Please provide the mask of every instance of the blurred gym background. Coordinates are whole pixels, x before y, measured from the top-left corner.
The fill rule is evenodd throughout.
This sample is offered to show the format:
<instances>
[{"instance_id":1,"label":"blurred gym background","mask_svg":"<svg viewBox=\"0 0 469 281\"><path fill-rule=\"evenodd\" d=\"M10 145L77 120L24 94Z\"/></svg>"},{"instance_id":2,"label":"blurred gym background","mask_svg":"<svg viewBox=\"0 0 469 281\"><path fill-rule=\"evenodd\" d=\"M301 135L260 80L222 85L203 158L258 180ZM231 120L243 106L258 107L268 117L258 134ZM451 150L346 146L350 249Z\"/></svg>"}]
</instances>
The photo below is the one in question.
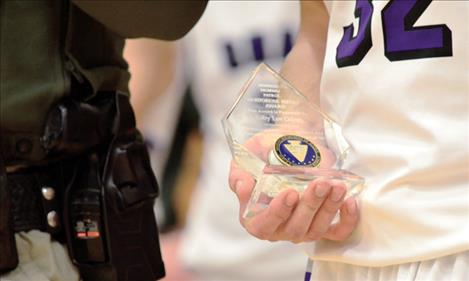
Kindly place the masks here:
<instances>
[{"instance_id":1,"label":"blurred gym background","mask_svg":"<svg viewBox=\"0 0 469 281\"><path fill-rule=\"evenodd\" d=\"M211 1L196 27L182 40L175 42L167 42L145 39L127 40L125 54L132 75L130 87L138 126L144 135L150 151L152 162L160 187L160 195L154 207L160 231L161 244L167 271L165 280L186 281L207 280L228 281L234 280L251 281L276 280L285 281L302 279L306 256L292 244L259 241L249 236L239 223L237 199L228 186L227 180L231 157L220 122L256 66L261 62L265 62L278 70L293 44L299 21L299 4L294 1Z\"/></svg>"}]
</instances>

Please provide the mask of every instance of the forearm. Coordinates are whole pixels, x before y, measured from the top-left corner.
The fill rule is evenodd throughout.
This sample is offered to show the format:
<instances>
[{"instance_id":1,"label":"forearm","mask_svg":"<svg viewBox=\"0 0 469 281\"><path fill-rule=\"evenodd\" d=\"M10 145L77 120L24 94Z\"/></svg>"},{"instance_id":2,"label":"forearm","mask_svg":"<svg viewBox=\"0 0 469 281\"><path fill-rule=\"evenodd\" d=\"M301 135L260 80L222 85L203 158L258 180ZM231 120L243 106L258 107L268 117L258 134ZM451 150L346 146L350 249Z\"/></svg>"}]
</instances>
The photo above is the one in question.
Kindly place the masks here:
<instances>
[{"instance_id":1,"label":"forearm","mask_svg":"<svg viewBox=\"0 0 469 281\"><path fill-rule=\"evenodd\" d=\"M287 79L290 83L315 104L319 105L319 93L320 83L324 59L326 45L327 29L329 17L326 9L322 1L305 1L301 3L301 21L300 30L297 39L293 48L287 57L281 71L283 77Z\"/></svg>"},{"instance_id":2,"label":"forearm","mask_svg":"<svg viewBox=\"0 0 469 281\"><path fill-rule=\"evenodd\" d=\"M131 74L131 79L129 83L129 87L131 94L131 102L135 112L138 126L140 129L145 116L152 110L155 110L155 105L167 92L171 85L174 81L176 73L176 64L177 48L176 43L147 39L138 39L134 40L127 40L123 55L129 64L129 70Z\"/></svg>"}]
</instances>

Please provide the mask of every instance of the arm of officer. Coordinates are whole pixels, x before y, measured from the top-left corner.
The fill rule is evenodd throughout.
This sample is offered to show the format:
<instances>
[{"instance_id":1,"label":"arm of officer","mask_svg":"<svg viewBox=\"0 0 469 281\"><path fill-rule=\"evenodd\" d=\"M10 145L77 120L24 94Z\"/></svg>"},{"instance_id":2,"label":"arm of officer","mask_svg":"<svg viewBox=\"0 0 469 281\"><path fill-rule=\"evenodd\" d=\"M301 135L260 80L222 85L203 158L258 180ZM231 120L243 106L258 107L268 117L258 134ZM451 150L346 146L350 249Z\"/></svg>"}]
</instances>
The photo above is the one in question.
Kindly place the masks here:
<instances>
[{"instance_id":1,"label":"arm of officer","mask_svg":"<svg viewBox=\"0 0 469 281\"><path fill-rule=\"evenodd\" d=\"M240 204L240 221L249 233L261 239L273 241L284 240L296 243L318 240L324 238L338 241L346 239L356 226L358 219L358 213L355 198L344 199L346 191L345 185L339 181L323 180L316 180L311 182L301 198L295 190L286 190L273 199L267 208L252 218L247 220L242 217L251 193L255 183L252 177L232 164L229 181L230 186L238 197ZM301 22L299 34L296 43L285 62L282 71L283 76L315 103L319 103L319 88L325 52L328 20L328 14L322 2L318 1L304 1L301 6ZM339 208L341 216L340 221L336 224L330 225Z\"/></svg>"},{"instance_id":2,"label":"arm of officer","mask_svg":"<svg viewBox=\"0 0 469 281\"><path fill-rule=\"evenodd\" d=\"M202 15L206 7L208 0L188 1L161 1L125 0L121 1L109 0L103 0L99 1L91 0L72 0L72 3L77 6L89 15L106 26L108 28L124 38L129 38L146 37L165 40L174 40L182 38L197 22Z\"/></svg>"}]
</instances>

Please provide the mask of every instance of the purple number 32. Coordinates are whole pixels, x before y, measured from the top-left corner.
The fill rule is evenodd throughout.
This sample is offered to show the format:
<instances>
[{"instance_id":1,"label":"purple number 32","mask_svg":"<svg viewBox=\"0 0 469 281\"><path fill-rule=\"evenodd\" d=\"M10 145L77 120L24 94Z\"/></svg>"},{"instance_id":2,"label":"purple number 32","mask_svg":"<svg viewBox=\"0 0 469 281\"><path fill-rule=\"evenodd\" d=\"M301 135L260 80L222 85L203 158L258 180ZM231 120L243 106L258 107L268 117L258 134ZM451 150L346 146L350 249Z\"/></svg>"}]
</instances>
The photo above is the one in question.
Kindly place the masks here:
<instances>
[{"instance_id":1,"label":"purple number 32","mask_svg":"<svg viewBox=\"0 0 469 281\"><path fill-rule=\"evenodd\" d=\"M451 30L445 25L434 25L414 27L415 23L432 2L432 0L390 0L388 4L382 9L382 23L384 36L385 56L391 61L448 56L452 56L452 37ZM350 66L359 64L372 46L371 33L371 20L373 12L373 6L371 0L356 0L355 16L359 18L359 29L356 37L352 39L353 29L353 24L344 28L344 35L337 48L336 59L338 67Z\"/></svg>"}]
</instances>

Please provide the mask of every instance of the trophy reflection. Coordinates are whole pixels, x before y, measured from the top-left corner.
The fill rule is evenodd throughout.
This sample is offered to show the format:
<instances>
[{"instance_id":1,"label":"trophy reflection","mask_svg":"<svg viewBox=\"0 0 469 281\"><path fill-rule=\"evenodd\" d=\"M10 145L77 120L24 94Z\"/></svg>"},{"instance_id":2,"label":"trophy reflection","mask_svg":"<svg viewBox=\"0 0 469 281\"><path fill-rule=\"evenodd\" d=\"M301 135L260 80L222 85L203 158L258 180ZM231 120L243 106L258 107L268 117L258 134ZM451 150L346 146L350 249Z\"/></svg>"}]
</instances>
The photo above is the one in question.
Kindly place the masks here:
<instances>
[{"instance_id":1,"label":"trophy reflection","mask_svg":"<svg viewBox=\"0 0 469 281\"><path fill-rule=\"evenodd\" d=\"M301 195L310 181L320 178L324 178L343 181L347 187L347 196L354 196L359 193L364 185L364 178L342 169L343 164L346 160L349 147L341 132L341 127L298 91L270 67L265 64L260 64L246 83L237 99L222 121L223 126L233 158L238 167L250 173L256 179L256 184L245 212L244 217L251 217L266 207L275 196L286 189L296 189Z\"/></svg>"}]
</instances>

